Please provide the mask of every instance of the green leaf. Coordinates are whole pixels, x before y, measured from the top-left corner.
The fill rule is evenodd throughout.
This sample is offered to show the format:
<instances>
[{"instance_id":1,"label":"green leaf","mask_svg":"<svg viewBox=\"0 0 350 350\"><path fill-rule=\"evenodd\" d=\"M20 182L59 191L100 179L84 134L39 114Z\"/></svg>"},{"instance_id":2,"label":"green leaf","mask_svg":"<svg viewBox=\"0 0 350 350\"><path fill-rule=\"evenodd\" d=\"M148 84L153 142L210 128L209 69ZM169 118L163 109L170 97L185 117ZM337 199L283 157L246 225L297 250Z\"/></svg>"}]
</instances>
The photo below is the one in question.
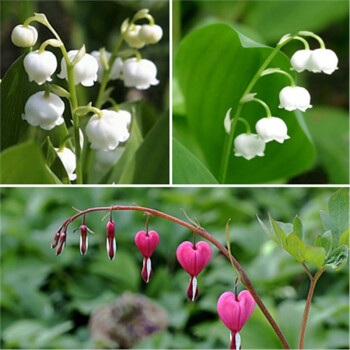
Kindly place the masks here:
<instances>
[{"instance_id":1,"label":"green leaf","mask_svg":"<svg viewBox=\"0 0 350 350\"><path fill-rule=\"evenodd\" d=\"M39 146L31 142L27 142L7 149L0 154L1 174L1 182L4 184L58 184L60 182L47 166L44 158Z\"/></svg>"},{"instance_id":2,"label":"green leaf","mask_svg":"<svg viewBox=\"0 0 350 350\"><path fill-rule=\"evenodd\" d=\"M326 250L325 251L327 255L331 250L333 245L333 238L331 230L327 230L322 236L318 235L315 241L315 245L318 247L322 247Z\"/></svg>"},{"instance_id":3,"label":"green leaf","mask_svg":"<svg viewBox=\"0 0 350 350\"><path fill-rule=\"evenodd\" d=\"M320 215L323 226L326 231L331 230L329 231L333 231L332 232L336 230L335 224L327 213L321 210L320 211Z\"/></svg>"},{"instance_id":4,"label":"green leaf","mask_svg":"<svg viewBox=\"0 0 350 350\"><path fill-rule=\"evenodd\" d=\"M226 134L223 126L224 116L230 107L234 113L247 85L273 49L263 46L240 34L227 24L214 24L194 31L187 35L179 47L175 60L174 70L185 100L186 114L191 135L197 142L208 166L208 170L217 178L220 170ZM264 157L257 157L249 161L239 157L235 157L233 151L230 157L228 169L227 183L261 183L275 181L282 178L287 178L306 170L313 162L315 155L315 149L308 135L304 121L301 113L289 112L278 108L278 93L286 84L286 77L274 75L261 78L252 91L269 105L273 114L285 120L291 139L281 145L276 142L268 142ZM253 127L258 120L265 116L260 105L251 103L244 106L242 115L249 123ZM272 67L279 67L286 71L290 71L290 60L282 53L278 53L271 63ZM245 132L244 126L238 123L236 135Z\"/></svg>"},{"instance_id":5,"label":"green leaf","mask_svg":"<svg viewBox=\"0 0 350 350\"><path fill-rule=\"evenodd\" d=\"M305 257L304 258L306 248L306 244L293 232L286 237L286 241L284 247L286 251L300 262L304 261Z\"/></svg>"},{"instance_id":6,"label":"green leaf","mask_svg":"<svg viewBox=\"0 0 350 350\"><path fill-rule=\"evenodd\" d=\"M283 247L285 247L286 241L286 234L284 231L278 224L271 216L269 213L269 217L270 223L275 234L277 241L277 243Z\"/></svg>"},{"instance_id":7,"label":"green leaf","mask_svg":"<svg viewBox=\"0 0 350 350\"><path fill-rule=\"evenodd\" d=\"M348 247L349 247L349 233L350 229L346 229L348 230L345 230L339 238L338 245L338 246L345 245Z\"/></svg>"},{"instance_id":8,"label":"green leaf","mask_svg":"<svg viewBox=\"0 0 350 350\"><path fill-rule=\"evenodd\" d=\"M29 127L28 123L22 119L25 104L29 97L38 91L43 90L42 87L32 82L30 84L28 76L24 69L23 63L24 55L23 55L17 59L7 71L1 83L1 149L2 151L9 147L17 144L24 136Z\"/></svg>"},{"instance_id":9,"label":"green leaf","mask_svg":"<svg viewBox=\"0 0 350 350\"><path fill-rule=\"evenodd\" d=\"M345 264L347 260L348 256L348 247L345 245L343 245L338 247L330 253L325 262L325 264L330 266L335 270L340 270Z\"/></svg>"},{"instance_id":10,"label":"green leaf","mask_svg":"<svg viewBox=\"0 0 350 350\"><path fill-rule=\"evenodd\" d=\"M338 242L339 237L345 230L349 228L349 194L346 189L342 189L337 191L334 195L332 195L329 201L329 214L331 218L335 225L335 231L333 231L333 241Z\"/></svg>"},{"instance_id":11,"label":"green leaf","mask_svg":"<svg viewBox=\"0 0 350 350\"><path fill-rule=\"evenodd\" d=\"M280 245L280 242L277 237L274 231L268 228L264 223L259 217L257 214L257 218L261 226L266 234L273 240L278 244Z\"/></svg>"},{"instance_id":12,"label":"green leaf","mask_svg":"<svg viewBox=\"0 0 350 350\"><path fill-rule=\"evenodd\" d=\"M293 231L299 238L303 239L303 225L299 217L297 216L296 216L293 223Z\"/></svg>"},{"instance_id":13,"label":"green leaf","mask_svg":"<svg viewBox=\"0 0 350 350\"><path fill-rule=\"evenodd\" d=\"M174 138L173 141L173 183L178 184L218 184L217 180L213 176L207 168L202 164L200 160L196 157L187 149L180 143Z\"/></svg>"},{"instance_id":14,"label":"green leaf","mask_svg":"<svg viewBox=\"0 0 350 350\"><path fill-rule=\"evenodd\" d=\"M325 249L322 247L308 246L310 247L306 247L306 249L304 255L305 260L310 263L314 265L319 269L321 268L325 259L326 253Z\"/></svg>"}]
</instances>

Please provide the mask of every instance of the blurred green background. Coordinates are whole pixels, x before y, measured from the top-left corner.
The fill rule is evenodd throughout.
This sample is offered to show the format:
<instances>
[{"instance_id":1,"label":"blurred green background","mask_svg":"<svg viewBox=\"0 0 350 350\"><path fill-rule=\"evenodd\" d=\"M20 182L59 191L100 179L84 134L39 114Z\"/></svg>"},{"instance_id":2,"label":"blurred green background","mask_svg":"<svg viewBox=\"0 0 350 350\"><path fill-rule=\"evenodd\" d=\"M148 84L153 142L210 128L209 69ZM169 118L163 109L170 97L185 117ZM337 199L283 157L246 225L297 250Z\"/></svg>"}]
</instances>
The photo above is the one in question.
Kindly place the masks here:
<instances>
[{"instance_id":1,"label":"blurred green background","mask_svg":"<svg viewBox=\"0 0 350 350\"><path fill-rule=\"evenodd\" d=\"M314 74L306 71L298 75L298 85L305 87L311 92L313 108L304 113L304 118L317 150L317 158L313 166L306 172L290 179L281 179L280 183L303 184L320 184L324 183L343 184L349 183L349 137L348 104L349 86L348 82L349 70L349 6L348 1L338 0L317 0L313 1L285 0L261 1L246 0L210 1L184 1L173 1L173 49L175 58L178 45L188 33L198 28L214 23L225 23L229 24L246 36L260 43L273 47L284 34L304 30L313 31L324 39L327 48L333 49L337 53L339 60L339 69L331 77L325 74ZM175 76L173 92L173 112L174 134L177 139L182 141L200 159L200 151L196 152L196 143L191 138L186 119L186 113L183 98L177 84L175 71ZM283 50L290 58L296 50L302 49L300 42L293 42L284 47ZM310 40L311 48L316 48L317 42Z\"/></svg>"},{"instance_id":2,"label":"blurred green background","mask_svg":"<svg viewBox=\"0 0 350 350\"><path fill-rule=\"evenodd\" d=\"M101 221L105 212L87 214L87 224L96 234L89 236L89 248L86 256L81 256L79 249L79 233L72 234L72 229L80 225L80 219L69 226L67 246L58 258L50 247L53 235L64 220L76 213L72 207L80 209L96 206L121 205L139 205L159 210L186 220L181 208L193 219L197 218L202 226L225 245L225 224L231 217L230 234L232 251L248 274L253 284L284 333L292 348L297 348L298 331L309 284L308 278L301 265L267 238L257 221L256 214L266 220L268 212L278 221L291 222L297 213L303 222L307 241L311 243L318 233L322 233L319 210L327 210L327 201L336 188L178 188L1 188L1 348L94 348L94 343L89 336L88 323L91 313L99 307L110 303L127 291L147 296L166 310L169 318L169 325L167 329L135 343L134 348L228 348L229 332L219 319L216 310L217 299L225 290L232 290L235 277L230 264L214 247L212 260L199 276L199 297L196 303L187 302L186 294L189 277L178 264L175 254L178 243L192 239L192 233L183 227L159 218L150 218L150 227L160 234L160 242L152 258L154 276L149 285L145 285L140 276L142 257L133 242L136 232L145 229L145 216L139 212L114 212L118 250L114 261L108 261L105 245L105 222ZM305 347L317 349L349 349L348 299L349 271L347 266L337 273L328 268L317 284L306 333ZM252 316L241 332L243 348L276 349L282 346L257 306Z\"/></svg>"}]
</instances>

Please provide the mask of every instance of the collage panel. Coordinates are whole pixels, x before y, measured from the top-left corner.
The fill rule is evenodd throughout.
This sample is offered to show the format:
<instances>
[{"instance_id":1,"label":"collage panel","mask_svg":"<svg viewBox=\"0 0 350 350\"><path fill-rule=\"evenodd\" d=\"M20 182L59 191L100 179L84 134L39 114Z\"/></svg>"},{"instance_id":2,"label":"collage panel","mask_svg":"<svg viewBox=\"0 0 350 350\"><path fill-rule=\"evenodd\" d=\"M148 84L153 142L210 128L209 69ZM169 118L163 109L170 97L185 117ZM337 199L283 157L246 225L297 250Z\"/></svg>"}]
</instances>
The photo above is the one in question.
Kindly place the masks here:
<instances>
[{"instance_id":1,"label":"collage panel","mask_svg":"<svg viewBox=\"0 0 350 350\"><path fill-rule=\"evenodd\" d=\"M3 349L130 349L283 349L349 349L349 267L347 262L349 223L349 194L346 189L330 188L155 188L81 188L1 188L2 210L1 262L1 344ZM229 258L229 250L232 254L232 265Z\"/></svg>"},{"instance_id":2,"label":"collage panel","mask_svg":"<svg viewBox=\"0 0 350 350\"><path fill-rule=\"evenodd\" d=\"M173 184L349 184L349 128L348 111L349 59L349 3L345 1L244 1L184 1L173 1Z\"/></svg>"},{"instance_id":3,"label":"collage panel","mask_svg":"<svg viewBox=\"0 0 350 350\"><path fill-rule=\"evenodd\" d=\"M1 69L2 73L1 94L1 184L169 184L169 1L148 2L134 1L34 1L1 1L2 20L1 25Z\"/></svg>"}]
</instances>

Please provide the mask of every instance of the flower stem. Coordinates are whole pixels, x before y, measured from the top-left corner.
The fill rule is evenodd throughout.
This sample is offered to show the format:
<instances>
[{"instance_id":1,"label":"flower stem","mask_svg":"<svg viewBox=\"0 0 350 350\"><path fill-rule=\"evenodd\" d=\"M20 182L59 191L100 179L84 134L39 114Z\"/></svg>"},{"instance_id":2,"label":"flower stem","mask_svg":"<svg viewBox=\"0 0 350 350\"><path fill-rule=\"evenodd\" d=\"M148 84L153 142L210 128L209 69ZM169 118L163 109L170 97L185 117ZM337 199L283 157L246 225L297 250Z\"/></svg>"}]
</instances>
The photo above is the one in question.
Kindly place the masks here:
<instances>
[{"instance_id":1,"label":"flower stem","mask_svg":"<svg viewBox=\"0 0 350 350\"><path fill-rule=\"evenodd\" d=\"M160 217L183 226L194 232L214 245L230 260L241 276L242 281L253 297L255 301L271 325L283 345L284 349L291 349L283 334L271 315L260 298L242 267L235 258L225 247L203 228L199 226L198 227L160 211L144 207L136 206L122 206L116 205L109 207L100 207L90 208L79 212L70 218L63 222L59 230L67 229L68 225L77 218L90 212L101 211L127 210L144 212L151 216Z\"/></svg>"},{"instance_id":2,"label":"flower stem","mask_svg":"<svg viewBox=\"0 0 350 350\"><path fill-rule=\"evenodd\" d=\"M304 345L304 338L305 336L306 326L311 305L311 303L315 287L318 280L327 267L325 265L324 267L316 272L315 277L314 275L313 277L306 267L306 270L308 273L310 279L310 283L309 290L305 307L302 320L299 337L298 349L303 349Z\"/></svg>"}]
</instances>

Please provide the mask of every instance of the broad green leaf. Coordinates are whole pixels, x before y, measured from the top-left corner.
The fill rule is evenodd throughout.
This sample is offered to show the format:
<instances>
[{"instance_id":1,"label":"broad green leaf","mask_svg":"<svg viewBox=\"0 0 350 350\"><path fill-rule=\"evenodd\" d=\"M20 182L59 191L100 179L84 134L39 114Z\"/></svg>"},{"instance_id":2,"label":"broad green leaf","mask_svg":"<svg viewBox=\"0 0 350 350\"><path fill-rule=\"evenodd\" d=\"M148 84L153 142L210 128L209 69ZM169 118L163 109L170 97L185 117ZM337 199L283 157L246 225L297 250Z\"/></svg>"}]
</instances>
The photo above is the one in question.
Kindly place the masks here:
<instances>
[{"instance_id":1,"label":"broad green leaf","mask_svg":"<svg viewBox=\"0 0 350 350\"><path fill-rule=\"evenodd\" d=\"M345 264L347 260L348 256L348 247L345 245L343 245L338 247L330 253L325 262L325 264L331 266L334 270L338 270L342 268Z\"/></svg>"},{"instance_id":2,"label":"broad green leaf","mask_svg":"<svg viewBox=\"0 0 350 350\"><path fill-rule=\"evenodd\" d=\"M213 176L207 168L202 164L198 158L194 156L191 152L175 139L173 139L173 183L178 184L218 184L217 180Z\"/></svg>"},{"instance_id":3,"label":"broad green leaf","mask_svg":"<svg viewBox=\"0 0 350 350\"><path fill-rule=\"evenodd\" d=\"M285 250L291 255L299 261L301 262L304 261L305 257L304 258L306 248L306 244L293 232L286 237L286 241L284 247Z\"/></svg>"},{"instance_id":4,"label":"broad green leaf","mask_svg":"<svg viewBox=\"0 0 350 350\"><path fill-rule=\"evenodd\" d=\"M278 224L271 216L269 213L269 217L270 223L275 234L278 244L282 246L283 247L285 247L286 241L286 234L284 231Z\"/></svg>"},{"instance_id":5,"label":"broad green leaf","mask_svg":"<svg viewBox=\"0 0 350 350\"><path fill-rule=\"evenodd\" d=\"M322 247L326 250L325 251L327 255L331 250L333 245L333 238L331 230L327 230L322 236L319 235L316 237L315 244L318 247Z\"/></svg>"},{"instance_id":6,"label":"broad green leaf","mask_svg":"<svg viewBox=\"0 0 350 350\"><path fill-rule=\"evenodd\" d=\"M331 218L335 225L336 230L333 233L333 242L338 242L339 237L345 230L349 228L349 195L348 190L344 189L340 189L329 199L329 214Z\"/></svg>"},{"instance_id":7,"label":"broad green leaf","mask_svg":"<svg viewBox=\"0 0 350 350\"><path fill-rule=\"evenodd\" d=\"M24 69L23 63L24 55L23 55L17 59L7 71L1 83L1 149L2 151L11 146L15 145L20 142L29 127L28 123L22 119L25 104L29 97L38 91L43 90L43 87L33 82L29 82L28 76Z\"/></svg>"},{"instance_id":8,"label":"broad green leaf","mask_svg":"<svg viewBox=\"0 0 350 350\"><path fill-rule=\"evenodd\" d=\"M329 214L321 210L320 211L320 215L323 226L326 231L332 231L332 232L336 230L336 228L335 224L330 217Z\"/></svg>"},{"instance_id":9,"label":"broad green leaf","mask_svg":"<svg viewBox=\"0 0 350 350\"><path fill-rule=\"evenodd\" d=\"M348 132L349 128L349 120L347 111L339 109L321 106L313 108L306 111L305 118L312 137L315 143L316 148L318 152L317 161L327 173L329 177L329 183L340 184L345 184L349 183L349 136Z\"/></svg>"},{"instance_id":10,"label":"broad green leaf","mask_svg":"<svg viewBox=\"0 0 350 350\"><path fill-rule=\"evenodd\" d=\"M269 229L259 217L257 214L257 218L261 226L266 234L273 240L278 244L280 245L280 242L275 233L273 230Z\"/></svg>"},{"instance_id":11,"label":"broad green leaf","mask_svg":"<svg viewBox=\"0 0 350 350\"><path fill-rule=\"evenodd\" d=\"M345 245L348 247L349 247L349 233L350 229L346 229L348 230L345 230L339 238L338 245L338 246Z\"/></svg>"},{"instance_id":12,"label":"broad green leaf","mask_svg":"<svg viewBox=\"0 0 350 350\"><path fill-rule=\"evenodd\" d=\"M310 263L314 265L319 269L321 268L325 259L326 253L324 248L323 247L319 247L309 246L310 247L306 247L306 249L304 255L305 260Z\"/></svg>"},{"instance_id":13,"label":"broad green leaf","mask_svg":"<svg viewBox=\"0 0 350 350\"><path fill-rule=\"evenodd\" d=\"M293 231L299 238L303 239L303 225L299 217L297 216L296 216L293 223Z\"/></svg>"},{"instance_id":14,"label":"broad green leaf","mask_svg":"<svg viewBox=\"0 0 350 350\"><path fill-rule=\"evenodd\" d=\"M186 114L191 134L199 144L209 170L217 179L219 175L226 135L223 126L225 114L230 107L234 113L247 85L273 49L263 46L240 34L227 24L214 24L194 31L185 37L179 48L175 60L174 71L185 100ZM283 178L287 178L306 170L313 162L315 155L315 150L309 137L301 113L288 112L278 108L278 93L287 83L285 77L274 75L262 77L251 92L257 93L257 97L265 101L270 107L273 115L284 119L288 126L289 134L292 138L281 145L276 142L271 142L266 145L265 157L257 157L249 161L239 157L235 157L233 150L230 156L228 170L227 183L258 183L271 182ZM251 103L244 106L241 116L245 118L253 128L256 122L264 116L264 112L258 104ZM278 53L272 61L269 67L279 67L286 71L290 71L290 60L282 53ZM240 123L236 131L236 135L246 131Z\"/></svg>"},{"instance_id":15,"label":"broad green leaf","mask_svg":"<svg viewBox=\"0 0 350 350\"><path fill-rule=\"evenodd\" d=\"M58 184L60 182L47 166L44 158L39 146L31 142L27 142L7 149L0 154L1 174L1 183L6 184Z\"/></svg>"}]
</instances>

